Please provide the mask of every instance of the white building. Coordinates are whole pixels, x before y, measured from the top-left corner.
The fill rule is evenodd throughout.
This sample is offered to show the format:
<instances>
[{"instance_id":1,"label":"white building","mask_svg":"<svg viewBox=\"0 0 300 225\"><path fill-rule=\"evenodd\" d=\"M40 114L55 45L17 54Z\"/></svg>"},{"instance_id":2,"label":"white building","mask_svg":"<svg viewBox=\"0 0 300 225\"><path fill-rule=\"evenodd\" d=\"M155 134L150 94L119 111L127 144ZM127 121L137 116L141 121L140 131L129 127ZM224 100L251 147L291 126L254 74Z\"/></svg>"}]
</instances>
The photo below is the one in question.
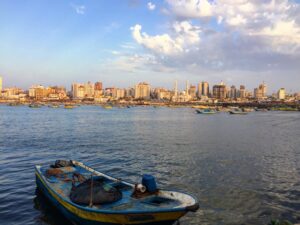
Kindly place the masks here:
<instances>
[{"instance_id":1,"label":"white building","mask_svg":"<svg viewBox=\"0 0 300 225\"><path fill-rule=\"evenodd\" d=\"M140 83L136 85L135 86L135 99L150 99L150 85L147 83L144 82Z\"/></svg>"},{"instance_id":2,"label":"white building","mask_svg":"<svg viewBox=\"0 0 300 225\"><path fill-rule=\"evenodd\" d=\"M277 94L277 98L280 100L284 100L286 97L286 92L284 88L280 88Z\"/></svg>"}]
</instances>

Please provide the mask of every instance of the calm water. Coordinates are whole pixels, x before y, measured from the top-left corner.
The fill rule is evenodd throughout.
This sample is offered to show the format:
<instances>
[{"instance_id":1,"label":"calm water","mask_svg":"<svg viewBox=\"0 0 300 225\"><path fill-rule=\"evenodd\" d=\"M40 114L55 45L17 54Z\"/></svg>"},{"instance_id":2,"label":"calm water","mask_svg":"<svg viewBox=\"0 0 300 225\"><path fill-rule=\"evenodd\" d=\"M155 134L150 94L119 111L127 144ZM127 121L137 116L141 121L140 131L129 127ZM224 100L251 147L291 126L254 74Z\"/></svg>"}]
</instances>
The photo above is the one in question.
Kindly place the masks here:
<instances>
[{"instance_id":1,"label":"calm water","mask_svg":"<svg viewBox=\"0 0 300 225\"><path fill-rule=\"evenodd\" d=\"M142 107L106 110L95 106L83 106L71 110L46 108L34 109L27 107L16 107L0 106L0 224L23 224L65 225L69 223L36 192L34 165L60 159L76 159L108 174L135 182L140 181L142 173L150 173L156 176L159 186L193 193L200 199L200 210L181 219L181 224L245 224L266 225L272 218L287 219L293 222L300 222L300 112L254 112L244 116L232 115L224 113L213 115L197 115L191 108L162 108Z\"/></svg>"}]
</instances>

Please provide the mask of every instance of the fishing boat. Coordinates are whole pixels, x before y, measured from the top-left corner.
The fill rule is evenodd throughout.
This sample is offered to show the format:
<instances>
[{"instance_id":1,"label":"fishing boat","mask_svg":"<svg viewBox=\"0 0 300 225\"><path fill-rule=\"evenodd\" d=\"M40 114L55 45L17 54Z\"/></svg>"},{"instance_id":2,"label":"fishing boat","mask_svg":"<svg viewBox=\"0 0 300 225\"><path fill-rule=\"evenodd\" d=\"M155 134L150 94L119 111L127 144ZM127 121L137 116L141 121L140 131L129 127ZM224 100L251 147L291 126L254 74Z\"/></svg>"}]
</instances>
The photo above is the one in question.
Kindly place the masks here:
<instances>
[{"instance_id":1,"label":"fishing boat","mask_svg":"<svg viewBox=\"0 0 300 225\"><path fill-rule=\"evenodd\" d=\"M200 207L197 199L190 195L182 192L157 189L155 178L150 175L143 175L142 184L132 184L97 171L79 162L71 160L72 161L57 160L54 165L49 166L37 165L35 169L37 187L63 215L74 223L86 225L112 225L121 224L125 225L130 224L153 225L171 225L188 212L192 211L194 212Z\"/></svg>"},{"instance_id":2,"label":"fishing boat","mask_svg":"<svg viewBox=\"0 0 300 225\"><path fill-rule=\"evenodd\" d=\"M7 106L17 106L22 105L18 102L12 102L7 104L9 105Z\"/></svg>"},{"instance_id":3,"label":"fishing boat","mask_svg":"<svg viewBox=\"0 0 300 225\"><path fill-rule=\"evenodd\" d=\"M229 109L229 113L235 115L245 115L248 113L246 112L245 112L239 108L235 108L230 110Z\"/></svg>"},{"instance_id":4,"label":"fishing boat","mask_svg":"<svg viewBox=\"0 0 300 225\"><path fill-rule=\"evenodd\" d=\"M47 106L50 108L59 108L60 107L59 104L51 104Z\"/></svg>"},{"instance_id":5,"label":"fishing boat","mask_svg":"<svg viewBox=\"0 0 300 225\"><path fill-rule=\"evenodd\" d=\"M207 109L197 110L195 111L199 114L214 114L217 112L215 110L207 108Z\"/></svg>"},{"instance_id":6,"label":"fishing boat","mask_svg":"<svg viewBox=\"0 0 300 225\"><path fill-rule=\"evenodd\" d=\"M111 109L114 108L110 105L104 105L103 108L106 109Z\"/></svg>"},{"instance_id":7,"label":"fishing boat","mask_svg":"<svg viewBox=\"0 0 300 225\"><path fill-rule=\"evenodd\" d=\"M260 112L267 112L269 110L265 108L255 108L255 111Z\"/></svg>"},{"instance_id":8,"label":"fishing boat","mask_svg":"<svg viewBox=\"0 0 300 225\"><path fill-rule=\"evenodd\" d=\"M28 107L33 108L40 108L42 106L39 104L33 103L28 105L30 106Z\"/></svg>"},{"instance_id":9,"label":"fishing boat","mask_svg":"<svg viewBox=\"0 0 300 225\"><path fill-rule=\"evenodd\" d=\"M66 109L73 109L74 107L74 105L69 104L65 104L64 107Z\"/></svg>"}]
</instances>

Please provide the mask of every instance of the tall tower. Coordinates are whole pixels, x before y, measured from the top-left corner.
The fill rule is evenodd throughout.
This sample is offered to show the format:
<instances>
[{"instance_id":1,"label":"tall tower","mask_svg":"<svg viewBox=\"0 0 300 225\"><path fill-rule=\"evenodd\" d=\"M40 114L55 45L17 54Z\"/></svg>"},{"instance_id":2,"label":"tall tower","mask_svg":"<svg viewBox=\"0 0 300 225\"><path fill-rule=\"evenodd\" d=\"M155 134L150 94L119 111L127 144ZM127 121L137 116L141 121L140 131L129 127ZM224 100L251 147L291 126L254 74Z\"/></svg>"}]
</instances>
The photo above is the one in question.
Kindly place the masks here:
<instances>
[{"instance_id":1,"label":"tall tower","mask_svg":"<svg viewBox=\"0 0 300 225\"><path fill-rule=\"evenodd\" d=\"M188 96L189 92L189 81L187 79L186 84L186 93Z\"/></svg>"},{"instance_id":2,"label":"tall tower","mask_svg":"<svg viewBox=\"0 0 300 225\"><path fill-rule=\"evenodd\" d=\"M178 85L177 80L175 80L174 91L174 96L177 97L178 95Z\"/></svg>"},{"instance_id":3,"label":"tall tower","mask_svg":"<svg viewBox=\"0 0 300 225\"><path fill-rule=\"evenodd\" d=\"M2 90L2 77L0 75L0 94Z\"/></svg>"}]
</instances>

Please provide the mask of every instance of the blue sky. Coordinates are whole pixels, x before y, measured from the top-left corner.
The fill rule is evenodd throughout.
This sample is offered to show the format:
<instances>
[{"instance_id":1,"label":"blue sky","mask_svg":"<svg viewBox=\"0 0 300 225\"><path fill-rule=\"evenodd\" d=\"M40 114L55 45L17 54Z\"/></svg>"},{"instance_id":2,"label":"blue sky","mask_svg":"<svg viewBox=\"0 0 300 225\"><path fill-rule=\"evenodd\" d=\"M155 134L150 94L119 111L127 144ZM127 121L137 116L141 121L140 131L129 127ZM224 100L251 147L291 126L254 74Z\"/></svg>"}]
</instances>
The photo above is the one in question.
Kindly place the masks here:
<instances>
[{"instance_id":1,"label":"blue sky","mask_svg":"<svg viewBox=\"0 0 300 225\"><path fill-rule=\"evenodd\" d=\"M155 86L164 86L171 88L176 78L183 87L185 79L195 84L205 79L212 84L223 80L229 85L245 84L251 89L264 80L269 84L271 90L284 86L289 90L300 91L300 69L299 65L300 57L300 32L299 1L240 1L224 0L220 1L194 0L137 1L113 0L108 1L100 0L79 1L45 0L1 0L0 5L0 73L4 80L4 86L19 86L26 89L33 84L54 85L66 85L69 89L71 82L103 81L104 86L112 86L129 87L140 81L146 81Z\"/></svg>"}]
</instances>

